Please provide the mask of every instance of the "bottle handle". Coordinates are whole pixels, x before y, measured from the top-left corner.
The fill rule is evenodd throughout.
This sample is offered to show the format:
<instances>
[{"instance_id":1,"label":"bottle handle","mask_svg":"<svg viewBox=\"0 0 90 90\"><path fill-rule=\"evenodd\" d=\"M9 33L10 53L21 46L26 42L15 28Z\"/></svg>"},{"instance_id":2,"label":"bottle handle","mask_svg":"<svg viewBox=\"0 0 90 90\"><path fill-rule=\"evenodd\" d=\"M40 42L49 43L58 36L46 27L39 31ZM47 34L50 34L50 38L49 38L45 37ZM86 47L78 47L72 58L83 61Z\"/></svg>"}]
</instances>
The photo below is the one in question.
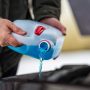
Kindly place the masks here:
<instances>
[{"instance_id":1,"label":"bottle handle","mask_svg":"<svg viewBox=\"0 0 90 90\"><path fill-rule=\"evenodd\" d=\"M24 36L14 33L12 33L13 37L19 42L25 45L30 45L34 44L34 37L30 36L31 37L25 36Z\"/></svg>"}]
</instances>

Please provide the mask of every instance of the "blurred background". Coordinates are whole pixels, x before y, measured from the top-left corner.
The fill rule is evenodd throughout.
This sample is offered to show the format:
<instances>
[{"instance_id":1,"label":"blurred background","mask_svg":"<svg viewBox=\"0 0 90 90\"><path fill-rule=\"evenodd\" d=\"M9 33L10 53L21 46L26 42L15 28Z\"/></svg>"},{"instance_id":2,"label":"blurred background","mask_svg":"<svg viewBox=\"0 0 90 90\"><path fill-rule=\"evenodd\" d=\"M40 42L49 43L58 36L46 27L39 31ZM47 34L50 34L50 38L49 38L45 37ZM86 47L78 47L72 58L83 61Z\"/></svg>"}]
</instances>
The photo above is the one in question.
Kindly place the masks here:
<instances>
[{"instance_id":1,"label":"blurred background","mask_svg":"<svg viewBox=\"0 0 90 90\"><path fill-rule=\"evenodd\" d=\"M55 60L43 61L43 71L42 69L43 73L45 71L51 71L61 67L61 66L69 64L68 65L74 64L72 65L77 64L85 64L90 65L90 0L62 0L61 6L62 4L60 20L66 27L67 29L67 35L65 36L65 40L62 51L59 57ZM38 72L39 70L39 60L23 55L21 60L19 64L18 71L17 70L17 75L25 74L30 73Z\"/></svg>"}]
</instances>

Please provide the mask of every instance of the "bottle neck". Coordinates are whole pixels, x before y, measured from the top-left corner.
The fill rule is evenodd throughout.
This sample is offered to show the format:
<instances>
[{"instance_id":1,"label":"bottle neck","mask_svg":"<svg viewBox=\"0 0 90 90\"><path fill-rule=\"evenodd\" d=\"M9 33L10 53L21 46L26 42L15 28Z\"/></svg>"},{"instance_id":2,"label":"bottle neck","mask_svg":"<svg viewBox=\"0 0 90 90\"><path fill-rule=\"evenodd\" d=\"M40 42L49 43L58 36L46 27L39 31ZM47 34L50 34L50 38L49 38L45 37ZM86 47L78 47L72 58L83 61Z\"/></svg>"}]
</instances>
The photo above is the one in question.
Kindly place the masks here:
<instances>
[{"instance_id":1,"label":"bottle neck","mask_svg":"<svg viewBox=\"0 0 90 90\"><path fill-rule=\"evenodd\" d=\"M42 40L39 44L39 48L40 52L44 53L50 50L51 47L52 49L52 41L46 40Z\"/></svg>"}]
</instances>

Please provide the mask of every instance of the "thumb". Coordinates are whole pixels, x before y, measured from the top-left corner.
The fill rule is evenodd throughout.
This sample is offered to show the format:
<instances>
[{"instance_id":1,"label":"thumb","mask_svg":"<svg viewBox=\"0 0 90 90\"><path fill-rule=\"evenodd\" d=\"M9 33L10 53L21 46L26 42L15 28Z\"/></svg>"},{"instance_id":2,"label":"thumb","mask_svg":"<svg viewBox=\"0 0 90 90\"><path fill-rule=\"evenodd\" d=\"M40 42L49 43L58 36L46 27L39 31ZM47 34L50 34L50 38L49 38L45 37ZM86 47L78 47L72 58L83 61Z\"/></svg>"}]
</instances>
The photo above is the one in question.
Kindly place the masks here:
<instances>
[{"instance_id":1,"label":"thumb","mask_svg":"<svg viewBox=\"0 0 90 90\"><path fill-rule=\"evenodd\" d=\"M10 28L10 30L16 33L21 35L25 35L27 33L20 28L15 25L11 22L8 23L8 28Z\"/></svg>"}]
</instances>

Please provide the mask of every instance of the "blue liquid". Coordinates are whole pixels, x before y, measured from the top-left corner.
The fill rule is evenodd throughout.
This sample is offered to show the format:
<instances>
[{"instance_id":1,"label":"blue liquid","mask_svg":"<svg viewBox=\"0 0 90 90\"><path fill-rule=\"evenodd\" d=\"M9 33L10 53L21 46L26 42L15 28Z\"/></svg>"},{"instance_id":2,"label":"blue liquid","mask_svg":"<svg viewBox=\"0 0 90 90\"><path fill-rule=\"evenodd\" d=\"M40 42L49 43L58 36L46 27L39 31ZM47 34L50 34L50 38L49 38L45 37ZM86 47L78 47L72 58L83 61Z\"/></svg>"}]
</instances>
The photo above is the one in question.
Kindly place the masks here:
<instances>
[{"instance_id":1,"label":"blue liquid","mask_svg":"<svg viewBox=\"0 0 90 90\"><path fill-rule=\"evenodd\" d=\"M43 60L44 59L40 58L40 62L39 71L39 80L43 79L42 78L42 70Z\"/></svg>"},{"instance_id":2,"label":"blue liquid","mask_svg":"<svg viewBox=\"0 0 90 90\"><path fill-rule=\"evenodd\" d=\"M43 79L42 78L42 67L44 58L43 60L44 55L48 52L47 51L45 48L40 48L39 51L40 51L39 56L40 60L39 73L39 80Z\"/></svg>"},{"instance_id":3,"label":"blue liquid","mask_svg":"<svg viewBox=\"0 0 90 90\"><path fill-rule=\"evenodd\" d=\"M28 46L24 45L19 47L7 46L10 48L15 51L19 53L33 57L38 59L42 58L38 55L40 55L40 50L38 46ZM50 50L44 53L43 53L42 57L44 60L48 60L51 59L54 51L52 48Z\"/></svg>"}]
</instances>

